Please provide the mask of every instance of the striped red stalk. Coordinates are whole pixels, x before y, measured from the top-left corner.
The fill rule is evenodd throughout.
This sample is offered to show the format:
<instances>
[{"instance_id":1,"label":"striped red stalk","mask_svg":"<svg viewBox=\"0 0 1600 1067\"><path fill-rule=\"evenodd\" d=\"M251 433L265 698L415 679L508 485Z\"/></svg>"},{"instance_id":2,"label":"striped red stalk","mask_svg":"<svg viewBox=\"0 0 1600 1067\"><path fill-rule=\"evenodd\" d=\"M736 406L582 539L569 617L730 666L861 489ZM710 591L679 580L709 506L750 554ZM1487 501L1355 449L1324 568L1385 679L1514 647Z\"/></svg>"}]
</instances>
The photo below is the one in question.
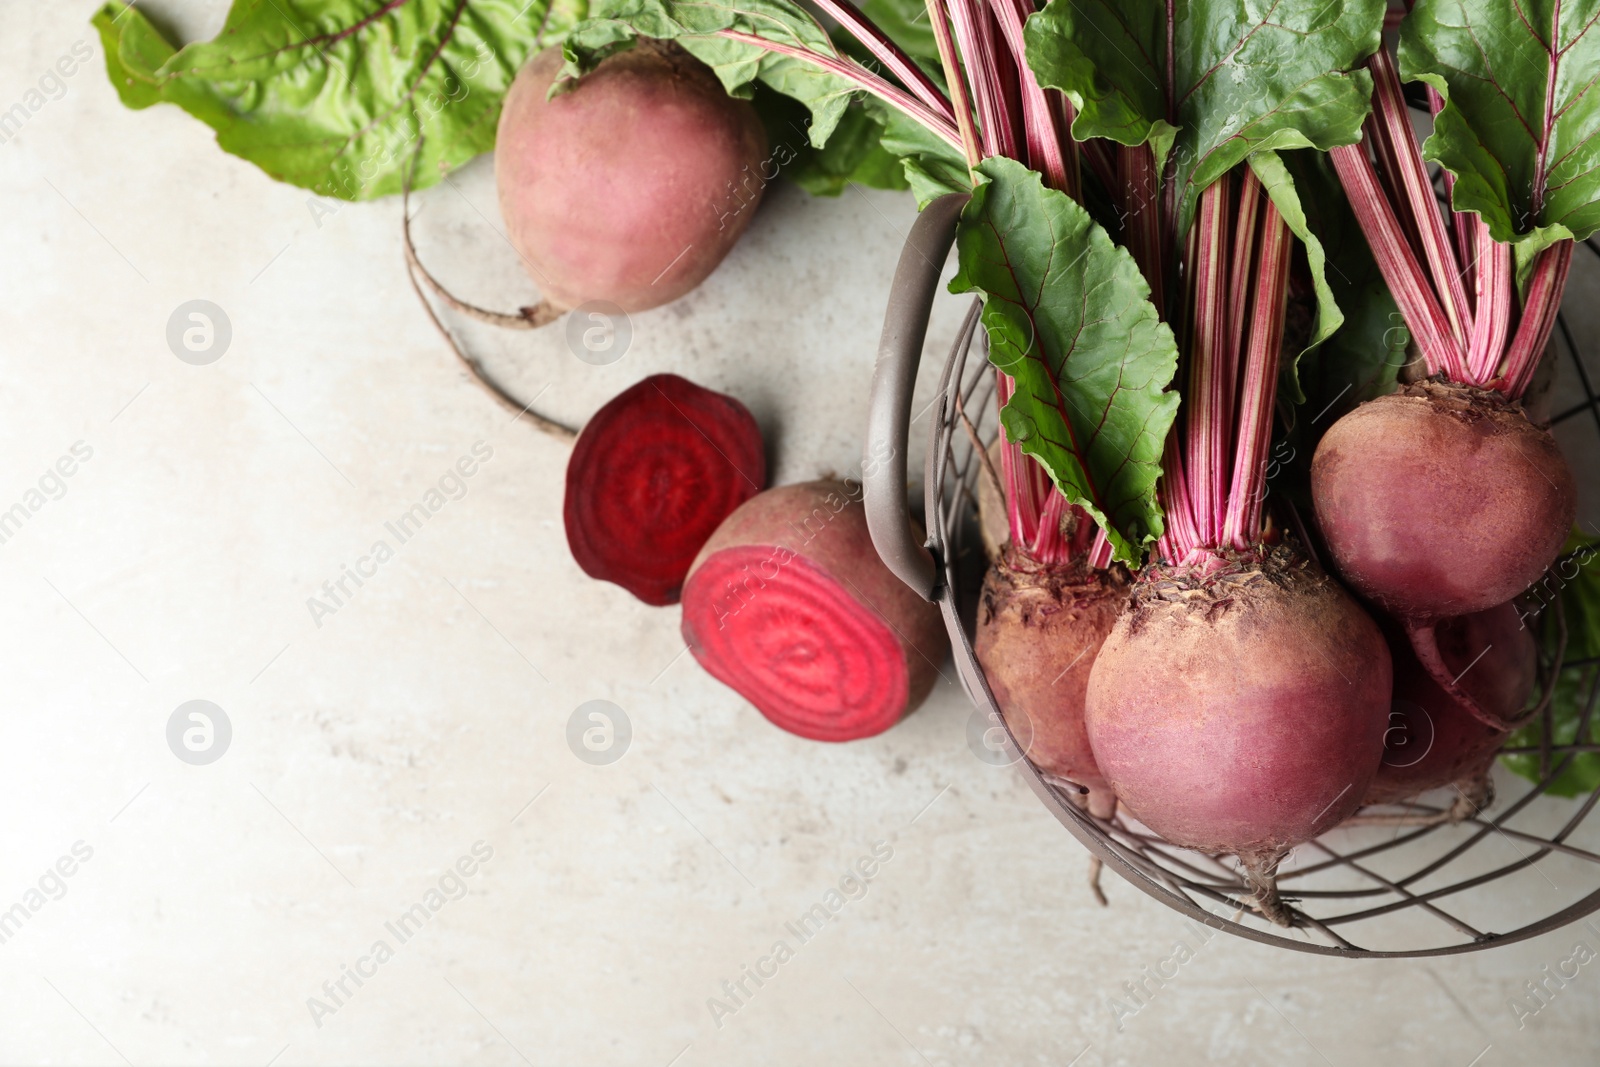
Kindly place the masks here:
<instances>
[{"instance_id":1,"label":"striped red stalk","mask_svg":"<svg viewBox=\"0 0 1600 1067\"><path fill-rule=\"evenodd\" d=\"M1185 453L1195 525L1201 541L1207 545L1219 544L1226 504L1225 464L1229 445L1227 407L1234 384L1232 362L1226 350L1229 295L1225 275L1231 175L1225 174L1202 192L1188 242L1189 297L1185 332L1189 374L1186 394Z\"/></svg>"},{"instance_id":2,"label":"striped red stalk","mask_svg":"<svg viewBox=\"0 0 1600 1067\"><path fill-rule=\"evenodd\" d=\"M816 6L836 21L917 97L950 123L955 125L955 113L950 102L940 91L935 83L893 41L851 4L832 0L815 0Z\"/></svg>"},{"instance_id":3,"label":"striped red stalk","mask_svg":"<svg viewBox=\"0 0 1600 1067\"><path fill-rule=\"evenodd\" d=\"M1334 147L1329 152L1350 204L1385 281L1415 339L1430 372L1436 374L1464 365L1466 355L1452 333L1436 296L1411 246L1406 242L1396 215L1380 184L1363 145Z\"/></svg>"},{"instance_id":4,"label":"striped red stalk","mask_svg":"<svg viewBox=\"0 0 1600 1067\"><path fill-rule=\"evenodd\" d=\"M868 92L880 98L916 121L960 151L963 147L962 138L956 126L915 96L873 73L854 60L822 54L801 46L772 41L756 35L730 29L718 31L717 36L803 60L853 82Z\"/></svg>"},{"instance_id":5,"label":"striped red stalk","mask_svg":"<svg viewBox=\"0 0 1600 1067\"><path fill-rule=\"evenodd\" d=\"M1103 182L1107 188L1119 189L1123 200L1119 208L1124 220L1124 242L1150 287L1152 303L1159 309L1165 309L1165 280L1168 264L1162 248L1163 228L1160 209L1159 178L1152 150L1147 145L1131 146L1117 145L1115 150L1117 172L1115 182Z\"/></svg>"},{"instance_id":6,"label":"striped red stalk","mask_svg":"<svg viewBox=\"0 0 1600 1067\"><path fill-rule=\"evenodd\" d=\"M1396 186L1397 204L1402 205L1412 225L1420 259L1427 264L1440 305L1457 345L1464 345L1472 330L1472 316L1449 234L1414 133L1395 62L1386 49L1380 48L1367 62L1373 77L1373 128L1384 147L1384 161L1396 169L1390 176ZM1458 369L1465 373L1464 360Z\"/></svg>"},{"instance_id":7,"label":"striped red stalk","mask_svg":"<svg viewBox=\"0 0 1600 1067\"><path fill-rule=\"evenodd\" d=\"M1536 257L1524 296L1522 317L1506 357L1501 388L1511 397L1520 397L1530 384L1553 328L1568 274L1574 245L1572 240L1563 240L1545 249Z\"/></svg>"},{"instance_id":8,"label":"striped red stalk","mask_svg":"<svg viewBox=\"0 0 1600 1067\"><path fill-rule=\"evenodd\" d=\"M1262 210L1260 253L1254 265L1255 288L1248 343L1244 358L1244 378L1238 399L1239 417L1227 513L1221 544L1244 551L1260 540L1267 460L1271 445L1273 410L1282 347L1292 245L1290 230L1269 199Z\"/></svg>"},{"instance_id":9,"label":"striped red stalk","mask_svg":"<svg viewBox=\"0 0 1600 1067\"><path fill-rule=\"evenodd\" d=\"M1077 200L1081 200L1076 144L1069 138L1067 125L1059 120L1065 117L1050 101L1027 65L1024 38L1024 23L1033 10L1030 0L992 0L993 11L1020 77L1024 133L1028 165L1040 172L1049 186Z\"/></svg>"},{"instance_id":10,"label":"striped red stalk","mask_svg":"<svg viewBox=\"0 0 1600 1067\"><path fill-rule=\"evenodd\" d=\"M998 156L1021 159L1020 146L1006 106L1004 87L999 74L998 60L986 13L974 0L950 0L948 9L960 54L964 60L966 73L971 83L977 113L979 143L983 157Z\"/></svg>"}]
</instances>

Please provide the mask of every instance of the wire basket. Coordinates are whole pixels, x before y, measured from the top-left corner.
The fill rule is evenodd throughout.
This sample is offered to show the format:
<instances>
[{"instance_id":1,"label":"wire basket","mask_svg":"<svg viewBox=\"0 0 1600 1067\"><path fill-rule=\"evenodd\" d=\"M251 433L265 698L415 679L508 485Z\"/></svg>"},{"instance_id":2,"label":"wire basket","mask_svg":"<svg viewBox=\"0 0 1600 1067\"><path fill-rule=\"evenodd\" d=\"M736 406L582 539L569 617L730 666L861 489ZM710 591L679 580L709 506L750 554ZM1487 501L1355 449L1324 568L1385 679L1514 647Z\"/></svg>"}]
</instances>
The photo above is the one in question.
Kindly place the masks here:
<instances>
[{"instance_id":1,"label":"wire basket","mask_svg":"<svg viewBox=\"0 0 1600 1067\"><path fill-rule=\"evenodd\" d=\"M1537 784L1515 778L1492 808L1452 824L1341 827L1299 847L1279 866L1278 885L1293 918L1293 927L1273 926L1249 908L1250 889L1231 857L1207 855L1168 843L1123 813L1105 820L1080 809L1070 785L1048 777L1032 764L1001 716L973 649L974 593L988 561L976 539L977 450L996 435L995 386L975 303L961 326L938 383L925 471L926 553L907 515L906 459L912 392L932 301L965 196L949 196L925 208L908 240L894 279L871 397L868 454L892 458L868 470L865 480L867 514L875 545L889 568L942 611L962 684L980 711L1005 732L1005 752L1052 814L1097 858L1136 887L1198 922L1265 944L1347 958L1445 956L1528 939L1600 911L1600 818L1583 830L1600 792L1567 801L1544 796L1578 753L1596 750L1595 744L1547 745L1547 771ZM1585 401L1559 411L1557 420L1593 418L1600 433L1600 403L1563 322L1562 331ZM1576 738L1586 739L1600 689L1600 669L1588 678ZM1443 815L1445 807L1416 800L1409 807L1413 819Z\"/></svg>"}]
</instances>

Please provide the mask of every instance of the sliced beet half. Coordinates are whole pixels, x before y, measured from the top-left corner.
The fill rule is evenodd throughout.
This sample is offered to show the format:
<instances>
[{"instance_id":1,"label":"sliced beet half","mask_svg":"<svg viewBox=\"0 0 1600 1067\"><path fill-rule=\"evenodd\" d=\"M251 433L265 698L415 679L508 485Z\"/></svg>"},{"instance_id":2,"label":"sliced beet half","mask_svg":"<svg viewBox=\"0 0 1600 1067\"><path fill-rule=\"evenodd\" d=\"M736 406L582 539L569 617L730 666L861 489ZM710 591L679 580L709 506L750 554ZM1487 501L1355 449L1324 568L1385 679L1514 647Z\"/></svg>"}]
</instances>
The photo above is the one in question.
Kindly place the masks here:
<instances>
[{"instance_id":1,"label":"sliced beet half","mask_svg":"<svg viewBox=\"0 0 1600 1067\"><path fill-rule=\"evenodd\" d=\"M712 675L741 694L775 725L798 735L819 741L847 741L882 733L922 702L932 687L947 648L940 612L901 582L882 563L871 543L857 486L825 481L771 489L742 504L707 542L684 585L682 633L697 661Z\"/></svg>"},{"instance_id":2,"label":"sliced beet half","mask_svg":"<svg viewBox=\"0 0 1600 1067\"><path fill-rule=\"evenodd\" d=\"M572 555L586 575L622 586L645 603L660 606L677 602L692 561L724 519L765 487L766 469L762 437L753 416L739 401L670 373L648 377L612 399L589 420L576 440L567 470L563 521Z\"/></svg>"}]
</instances>

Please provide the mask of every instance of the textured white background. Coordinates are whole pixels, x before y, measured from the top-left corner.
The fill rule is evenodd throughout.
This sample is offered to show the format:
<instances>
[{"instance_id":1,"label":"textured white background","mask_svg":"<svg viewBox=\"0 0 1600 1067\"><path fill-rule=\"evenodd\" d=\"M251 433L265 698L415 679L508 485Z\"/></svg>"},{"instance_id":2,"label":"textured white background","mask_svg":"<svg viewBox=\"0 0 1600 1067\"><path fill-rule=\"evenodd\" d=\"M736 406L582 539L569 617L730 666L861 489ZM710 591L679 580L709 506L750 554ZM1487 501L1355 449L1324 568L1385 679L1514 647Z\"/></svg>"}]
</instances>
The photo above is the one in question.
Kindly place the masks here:
<instances>
[{"instance_id":1,"label":"textured white background","mask_svg":"<svg viewBox=\"0 0 1600 1067\"><path fill-rule=\"evenodd\" d=\"M1109 999L1172 951L1178 917L1114 878L1104 910L1083 889L1084 854L1010 771L983 766L966 748L969 703L948 680L913 718L876 740L828 748L781 734L681 654L677 615L583 578L566 553L559 515L565 447L508 418L461 374L418 308L402 274L397 201L358 205L317 221L306 195L217 150L209 130L172 107L125 112L106 83L87 2L0 1L0 108L8 107L80 39L96 57L0 151L0 506L10 506L78 439L94 456L0 553L0 905L7 908L80 838L94 856L0 953L0 1063L203 1063L862 1064L1593 1064L1600 1056L1600 963L1592 964L1520 1032L1507 1000L1596 933L1579 927L1501 950L1433 961L1341 962L1216 937L1118 1033ZM557 330L511 337L465 332L518 392L573 423L644 374L670 369L742 397L763 424L779 482L850 470L858 458L868 376L889 275L914 208L905 196L855 192L824 202L778 186L731 258L703 288L675 306L635 317L632 351L607 369L573 359ZM423 252L458 290L503 307L532 295L498 229L490 166L481 159L420 199ZM347 606L317 629L304 603L480 439L495 457ZM854 902L719 1029L706 1005L879 839L895 851L862 900ZM484 870L320 1029L305 1005L479 839L495 850ZM216 701L233 719L233 748L209 768L180 764L163 740L171 710L194 697ZM593 697L623 706L635 728L631 751L609 768L579 763L563 740L567 715ZM216 301L232 320L232 348L207 368L178 362L164 341L168 315L193 297ZM188 39L215 32L224 2L152 3ZM928 351L947 346L961 304L943 297ZM1577 864L1549 867L1570 900L1594 877ZM1593 426L1565 428L1595 467ZM1544 902L1490 897L1507 918ZM1580 329L1594 325L1594 299L1576 301Z\"/></svg>"}]
</instances>

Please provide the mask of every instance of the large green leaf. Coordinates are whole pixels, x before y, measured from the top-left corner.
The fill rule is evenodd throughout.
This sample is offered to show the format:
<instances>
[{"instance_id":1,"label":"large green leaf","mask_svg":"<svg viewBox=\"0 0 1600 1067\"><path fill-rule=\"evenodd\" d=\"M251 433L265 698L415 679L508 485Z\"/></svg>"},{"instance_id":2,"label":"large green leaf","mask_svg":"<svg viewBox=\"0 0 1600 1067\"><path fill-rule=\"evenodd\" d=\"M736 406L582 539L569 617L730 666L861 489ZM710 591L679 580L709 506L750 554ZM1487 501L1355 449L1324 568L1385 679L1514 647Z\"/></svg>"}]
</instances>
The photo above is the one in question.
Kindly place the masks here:
<instances>
[{"instance_id":1,"label":"large green leaf","mask_svg":"<svg viewBox=\"0 0 1600 1067\"><path fill-rule=\"evenodd\" d=\"M884 127L881 142L884 152L899 159L905 178L916 197L919 209L940 196L953 192L968 192L973 185L965 157L947 142L931 133L925 126L875 98L865 100L867 109L878 116Z\"/></svg>"},{"instance_id":2,"label":"large green leaf","mask_svg":"<svg viewBox=\"0 0 1600 1067\"><path fill-rule=\"evenodd\" d=\"M959 270L951 284L952 292L982 292L992 362L1015 380L1016 392L1000 414L1008 436L1045 466L1063 495L1095 516L1122 561L1137 562L1141 546L1163 533L1163 517L1154 495L1164 440L1178 407L1178 393L1165 391L1177 368L1177 348L1172 334L1148 299L1150 290L1133 259L1072 199L1043 185L1040 175L1009 159L991 158L980 163L978 183L958 225Z\"/></svg>"},{"instance_id":3,"label":"large green leaf","mask_svg":"<svg viewBox=\"0 0 1600 1067\"><path fill-rule=\"evenodd\" d=\"M1600 96L1591 91L1600 75L1600 3L1589 0L1420 0L1402 25L1398 54L1401 77L1428 83L1447 99L1422 152L1455 174L1453 207L1480 214L1496 241L1517 244L1519 262L1558 239L1587 237L1600 229Z\"/></svg>"},{"instance_id":4,"label":"large green leaf","mask_svg":"<svg viewBox=\"0 0 1600 1067\"><path fill-rule=\"evenodd\" d=\"M1308 147L1323 149L1358 142L1372 84L1359 63L1378 48L1385 0L1174 0L1174 18L1169 24L1164 0L1053 0L1028 21L1025 32L1028 62L1042 84L1063 90L1079 110L1072 129L1078 140L1101 136L1127 145L1150 144L1176 189L1180 230L1187 230L1200 191L1256 151Z\"/></svg>"},{"instance_id":5,"label":"large green leaf","mask_svg":"<svg viewBox=\"0 0 1600 1067\"><path fill-rule=\"evenodd\" d=\"M753 99L768 134L769 165L778 174L816 196L838 196L851 183L877 188L901 190L909 188L900 159L883 148L884 125L860 100L852 103L824 147L818 148L809 143L809 114L801 103L761 86Z\"/></svg>"},{"instance_id":6,"label":"large green leaf","mask_svg":"<svg viewBox=\"0 0 1600 1067\"><path fill-rule=\"evenodd\" d=\"M860 88L855 83L803 59L779 54L749 44L716 36L722 30L734 30L841 59L842 54L819 23L801 7L786 0L615 0L599 0L591 6L591 17L574 29L563 44L567 59L566 74L574 76L587 72L607 56L632 45L639 36L675 41L714 70L731 96L752 97L756 81L806 105L812 114L808 132L813 146L824 147Z\"/></svg>"},{"instance_id":7,"label":"large green leaf","mask_svg":"<svg viewBox=\"0 0 1600 1067\"><path fill-rule=\"evenodd\" d=\"M1395 303L1381 277L1336 175L1325 155L1307 149L1255 155L1250 162L1272 193L1275 202L1305 245L1319 307L1309 343L1297 364L1285 359L1284 387L1318 434L1360 403L1392 391L1409 339ZM1304 442L1314 449L1315 435ZM1292 197L1294 214L1287 208Z\"/></svg>"},{"instance_id":8,"label":"large green leaf","mask_svg":"<svg viewBox=\"0 0 1600 1067\"><path fill-rule=\"evenodd\" d=\"M162 101L176 104L215 129L220 147L253 163L273 177L331 196L360 200L398 191L420 136L424 137L416 184L423 186L493 146L502 99L516 73L533 52L560 39L585 13L582 0L235 0L217 38L175 49L140 10L113 0L92 19L105 47L108 74L125 105L140 109Z\"/></svg>"}]
</instances>

